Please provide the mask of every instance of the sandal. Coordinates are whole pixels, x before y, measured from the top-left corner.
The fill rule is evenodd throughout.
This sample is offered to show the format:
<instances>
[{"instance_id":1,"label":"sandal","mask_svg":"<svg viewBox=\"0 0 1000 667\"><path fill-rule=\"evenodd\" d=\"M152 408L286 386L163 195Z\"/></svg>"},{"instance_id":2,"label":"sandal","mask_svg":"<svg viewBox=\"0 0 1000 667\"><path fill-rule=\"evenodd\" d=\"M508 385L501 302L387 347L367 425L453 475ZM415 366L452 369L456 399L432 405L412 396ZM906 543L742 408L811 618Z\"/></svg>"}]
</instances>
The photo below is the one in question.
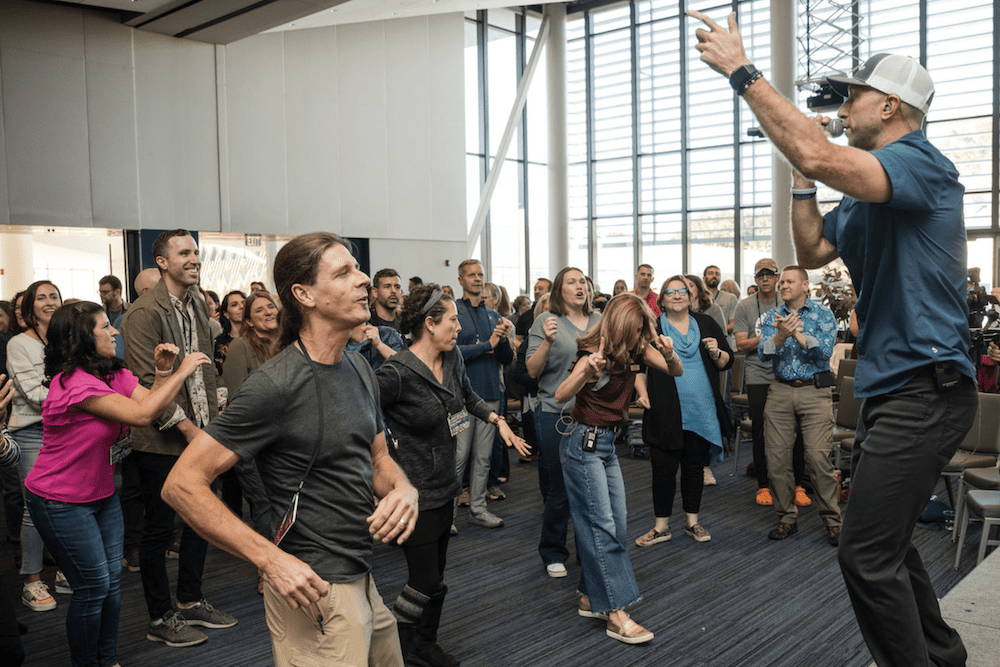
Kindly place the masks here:
<instances>
[{"instance_id":1,"label":"sandal","mask_svg":"<svg viewBox=\"0 0 1000 667\"><path fill-rule=\"evenodd\" d=\"M629 618L621 627L616 626L614 622L609 619L607 623L606 635L627 644L638 644L648 642L654 638L653 633L642 627Z\"/></svg>"},{"instance_id":2,"label":"sandal","mask_svg":"<svg viewBox=\"0 0 1000 667\"><path fill-rule=\"evenodd\" d=\"M641 537L636 539L635 544L639 547L648 547L661 542L669 541L672 536L669 530L663 532L659 532L654 528Z\"/></svg>"},{"instance_id":3,"label":"sandal","mask_svg":"<svg viewBox=\"0 0 1000 667\"><path fill-rule=\"evenodd\" d=\"M578 605L578 614L583 617L588 618L594 618L607 621L608 619L608 612L593 612L589 599L586 595L579 598Z\"/></svg>"}]
</instances>

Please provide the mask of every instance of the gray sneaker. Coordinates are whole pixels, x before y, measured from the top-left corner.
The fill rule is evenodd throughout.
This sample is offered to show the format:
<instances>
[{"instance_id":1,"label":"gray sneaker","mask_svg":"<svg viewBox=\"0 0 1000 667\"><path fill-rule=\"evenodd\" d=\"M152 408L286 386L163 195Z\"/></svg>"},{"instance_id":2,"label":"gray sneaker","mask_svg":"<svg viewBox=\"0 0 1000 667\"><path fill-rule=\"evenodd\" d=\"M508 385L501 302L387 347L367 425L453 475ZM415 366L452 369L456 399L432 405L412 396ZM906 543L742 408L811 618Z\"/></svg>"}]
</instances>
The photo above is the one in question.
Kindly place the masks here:
<instances>
[{"instance_id":1,"label":"gray sneaker","mask_svg":"<svg viewBox=\"0 0 1000 667\"><path fill-rule=\"evenodd\" d=\"M502 500L506 499L506 495L499 486L492 486L487 489L487 497L491 500Z\"/></svg>"},{"instance_id":2,"label":"gray sneaker","mask_svg":"<svg viewBox=\"0 0 1000 667\"><path fill-rule=\"evenodd\" d=\"M470 514L468 518L469 523L486 528L494 529L502 527L504 524L503 520L495 515L488 511L484 511L477 514Z\"/></svg>"},{"instance_id":3,"label":"gray sneaker","mask_svg":"<svg viewBox=\"0 0 1000 667\"><path fill-rule=\"evenodd\" d=\"M191 627L186 621L183 615L177 612L168 612L163 618L151 623L148 629L146 638L151 641L164 643L172 647L186 647L204 643L207 639L207 635Z\"/></svg>"},{"instance_id":4,"label":"gray sneaker","mask_svg":"<svg viewBox=\"0 0 1000 667\"><path fill-rule=\"evenodd\" d=\"M214 608L206 599L202 600L190 607L184 608L177 608L177 613L182 614L188 625L199 626L215 629L229 628L236 625L238 621L236 618L225 612Z\"/></svg>"}]
</instances>

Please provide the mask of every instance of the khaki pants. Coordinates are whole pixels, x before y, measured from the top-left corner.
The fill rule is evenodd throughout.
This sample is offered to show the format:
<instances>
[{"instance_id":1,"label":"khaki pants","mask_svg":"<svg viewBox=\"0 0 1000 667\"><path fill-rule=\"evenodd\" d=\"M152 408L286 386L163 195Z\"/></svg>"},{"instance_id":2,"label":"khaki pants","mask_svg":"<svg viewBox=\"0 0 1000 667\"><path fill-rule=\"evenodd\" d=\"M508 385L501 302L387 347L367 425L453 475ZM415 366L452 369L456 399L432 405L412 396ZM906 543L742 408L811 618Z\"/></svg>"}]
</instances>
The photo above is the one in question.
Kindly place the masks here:
<instances>
[{"instance_id":1,"label":"khaki pants","mask_svg":"<svg viewBox=\"0 0 1000 667\"><path fill-rule=\"evenodd\" d=\"M770 386L764 416L764 434L767 463L774 503L780 522L794 524L797 520L798 509L794 502L795 484L792 459L797 423L802 431L805 463L809 466L819 505L819 514L828 527L840 527L842 522L839 506L839 485L830 458L833 424L831 388L793 387L775 380Z\"/></svg>"},{"instance_id":2,"label":"khaki pants","mask_svg":"<svg viewBox=\"0 0 1000 667\"><path fill-rule=\"evenodd\" d=\"M265 577L264 598L267 624L271 634L273 655L276 667L404 667L395 618L384 604L370 576L366 575L354 582L330 584L329 593L317 603L307 608L292 609ZM321 634L317 618L318 611L323 614L323 631Z\"/></svg>"}]
</instances>

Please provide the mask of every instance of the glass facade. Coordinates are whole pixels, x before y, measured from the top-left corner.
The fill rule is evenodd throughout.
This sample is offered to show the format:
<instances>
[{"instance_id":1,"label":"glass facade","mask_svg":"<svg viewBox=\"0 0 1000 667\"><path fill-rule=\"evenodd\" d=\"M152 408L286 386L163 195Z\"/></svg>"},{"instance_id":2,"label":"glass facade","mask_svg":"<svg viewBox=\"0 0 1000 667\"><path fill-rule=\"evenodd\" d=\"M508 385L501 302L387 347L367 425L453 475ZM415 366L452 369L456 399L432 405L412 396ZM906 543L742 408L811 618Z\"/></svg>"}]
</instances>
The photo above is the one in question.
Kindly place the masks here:
<instances>
[{"instance_id":1,"label":"glass facade","mask_svg":"<svg viewBox=\"0 0 1000 667\"><path fill-rule=\"evenodd\" d=\"M684 15L689 3L682 0L640 0L612 3L600 1L570 3L567 27L567 117L569 169L570 261L589 273L607 291L618 277L631 283L635 265L652 263L661 279L678 272L700 272L708 264L715 264L746 288L755 260L771 254L772 149L766 139L747 136L747 129L757 124L747 105L699 58L693 33L701 23ZM956 164L966 189L965 221L969 237L969 264L981 267L984 284L995 285L996 239L998 233L998 151L995 135L1000 117L1000 66L994 58L1000 27L994 2L974 0L959 6L945 0L859 0L849 3L815 1L798 3L799 80L845 70L879 52L901 53L923 61L931 73L937 87L926 129L929 138ZM537 73L520 131L527 134L507 156L512 179L501 202L499 186L482 243L494 278L525 290L547 263L547 220L544 203L545 142L544 82ZM510 110L519 65L515 44L522 43L530 54L532 15L525 18L508 10L479 11L470 26L487 25L489 40L469 47L485 53L489 68L467 68L467 85L486 98L474 111L493 149ZM748 56L766 76L771 70L770 0L734 0L709 12L720 22L730 10L736 11ZM475 180L481 186L486 174L487 143L480 135L468 154L482 166ZM826 209L840 199L839 193L820 187L820 203ZM470 174L470 210L474 212L479 199ZM813 90L804 88L796 101L802 110Z\"/></svg>"}]
</instances>

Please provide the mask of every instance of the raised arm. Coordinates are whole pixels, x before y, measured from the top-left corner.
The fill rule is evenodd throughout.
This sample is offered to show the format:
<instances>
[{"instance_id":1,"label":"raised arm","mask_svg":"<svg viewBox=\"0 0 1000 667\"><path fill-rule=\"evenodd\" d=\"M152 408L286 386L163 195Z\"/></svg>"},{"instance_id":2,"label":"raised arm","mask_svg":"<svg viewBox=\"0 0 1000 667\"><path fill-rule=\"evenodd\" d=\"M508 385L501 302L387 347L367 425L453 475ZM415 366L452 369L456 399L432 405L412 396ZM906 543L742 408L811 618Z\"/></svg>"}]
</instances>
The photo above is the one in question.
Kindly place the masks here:
<instances>
[{"instance_id":1,"label":"raised arm","mask_svg":"<svg viewBox=\"0 0 1000 667\"><path fill-rule=\"evenodd\" d=\"M152 389L146 389L140 383L129 397L114 393L86 398L76 405L76 409L109 421L119 422L131 426L148 426L169 405L186 380L199 366L211 364L211 360L202 353L193 353L186 356L176 372L171 371L179 348L172 344L161 343L154 351L156 374Z\"/></svg>"}]
</instances>

